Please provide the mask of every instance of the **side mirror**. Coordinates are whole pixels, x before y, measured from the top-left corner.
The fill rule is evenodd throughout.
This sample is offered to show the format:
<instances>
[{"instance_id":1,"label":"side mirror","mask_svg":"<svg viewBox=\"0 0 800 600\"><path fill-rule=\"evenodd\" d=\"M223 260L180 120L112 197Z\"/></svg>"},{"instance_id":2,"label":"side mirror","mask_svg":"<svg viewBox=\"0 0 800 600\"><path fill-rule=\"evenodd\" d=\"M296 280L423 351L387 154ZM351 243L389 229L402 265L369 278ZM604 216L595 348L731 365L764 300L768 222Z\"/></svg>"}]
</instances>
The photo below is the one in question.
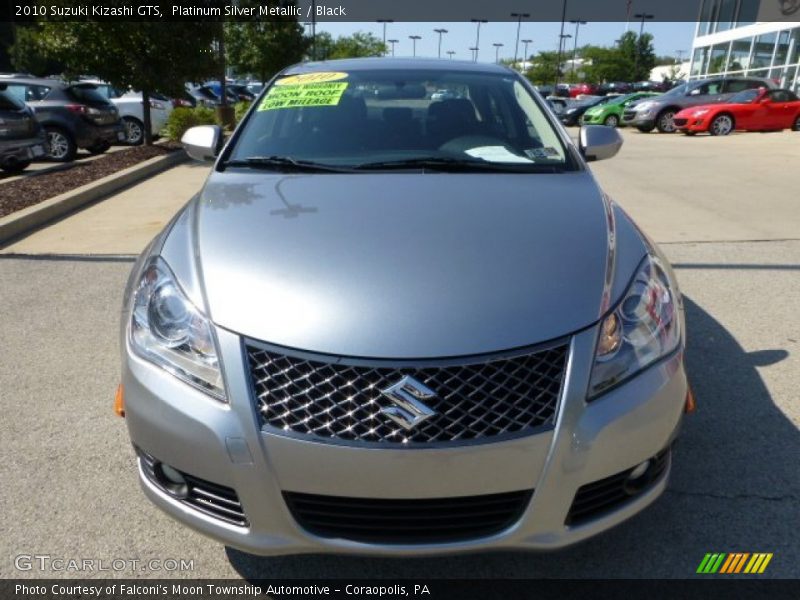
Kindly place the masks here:
<instances>
[{"instance_id":1,"label":"side mirror","mask_svg":"<svg viewBox=\"0 0 800 600\"><path fill-rule=\"evenodd\" d=\"M180 141L188 155L193 159L199 161L213 161L221 149L222 137L222 131L220 127L215 125L204 125L190 128L185 132Z\"/></svg>"},{"instance_id":2,"label":"side mirror","mask_svg":"<svg viewBox=\"0 0 800 600\"><path fill-rule=\"evenodd\" d=\"M579 148L582 154L587 161L593 161L611 158L618 153L623 144L623 140L616 128L599 125L589 125L581 128L579 136Z\"/></svg>"}]
</instances>

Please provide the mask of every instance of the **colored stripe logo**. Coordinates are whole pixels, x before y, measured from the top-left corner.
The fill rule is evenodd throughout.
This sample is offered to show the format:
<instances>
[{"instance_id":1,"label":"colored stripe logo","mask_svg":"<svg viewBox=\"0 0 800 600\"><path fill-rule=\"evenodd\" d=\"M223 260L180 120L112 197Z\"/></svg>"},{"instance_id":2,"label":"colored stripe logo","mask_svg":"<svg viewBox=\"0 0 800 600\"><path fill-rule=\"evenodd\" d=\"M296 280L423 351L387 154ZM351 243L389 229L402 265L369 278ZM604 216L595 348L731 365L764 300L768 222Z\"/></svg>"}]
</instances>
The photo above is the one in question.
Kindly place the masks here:
<instances>
[{"instance_id":1,"label":"colored stripe logo","mask_svg":"<svg viewBox=\"0 0 800 600\"><path fill-rule=\"evenodd\" d=\"M759 574L764 573L773 556L773 553L706 553L695 573L702 574L737 574L741 573L748 574Z\"/></svg>"}]
</instances>

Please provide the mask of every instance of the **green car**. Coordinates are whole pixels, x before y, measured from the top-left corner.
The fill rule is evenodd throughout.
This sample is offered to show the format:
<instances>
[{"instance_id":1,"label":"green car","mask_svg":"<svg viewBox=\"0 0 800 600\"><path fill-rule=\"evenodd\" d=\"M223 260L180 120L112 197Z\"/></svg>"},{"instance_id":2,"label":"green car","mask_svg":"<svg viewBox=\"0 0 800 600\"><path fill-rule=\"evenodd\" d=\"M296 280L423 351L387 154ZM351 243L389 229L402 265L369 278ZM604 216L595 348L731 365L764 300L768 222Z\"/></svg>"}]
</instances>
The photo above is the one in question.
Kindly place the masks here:
<instances>
[{"instance_id":1,"label":"green car","mask_svg":"<svg viewBox=\"0 0 800 600\"><path fill-rule=\"evenodd\" d=\"M582 120L582 124L597 124L615 127L619 126L622 120L622 115L624 110L628 105L645 98L661 95L659 93L651 92L637 92L632 94L623 95L589 109L584 114Z\"/></svg>"}]
</instances>

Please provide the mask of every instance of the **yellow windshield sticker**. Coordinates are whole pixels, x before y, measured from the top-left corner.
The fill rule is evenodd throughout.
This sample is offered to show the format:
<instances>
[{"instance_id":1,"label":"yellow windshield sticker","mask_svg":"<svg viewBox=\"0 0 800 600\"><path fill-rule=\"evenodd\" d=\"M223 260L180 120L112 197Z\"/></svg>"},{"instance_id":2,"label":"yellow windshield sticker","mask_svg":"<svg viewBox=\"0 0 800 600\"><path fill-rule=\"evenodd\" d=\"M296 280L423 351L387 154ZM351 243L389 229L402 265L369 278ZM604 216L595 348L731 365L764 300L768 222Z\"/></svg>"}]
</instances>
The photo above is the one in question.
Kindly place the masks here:
<instances>
[{"instance_id":1,"label":"yellow windshield sticker","mask_svg":"<svg viewBox=\"0 0 800 600\"><path fill-rule=\"evenodd\" d=\"M274 110L278 109L314 106L337 106L348 86L348 82L324 82L322 83L307 83L301 84L273 86L269 91L259 106L258 111Z\"/></svg>"},{"instance_id":2,"label":"yellow windshield sticker","mask_svg":"<svg viewBox=\"0 0 800 600\"><path fill-rule=\"evenodd\" d=\"M343 72L313 72L286 77L276 81L275 85L281 86L298 84L321 83L336 81L348 78L348 74Z\"/></svg>"}]
</instances>

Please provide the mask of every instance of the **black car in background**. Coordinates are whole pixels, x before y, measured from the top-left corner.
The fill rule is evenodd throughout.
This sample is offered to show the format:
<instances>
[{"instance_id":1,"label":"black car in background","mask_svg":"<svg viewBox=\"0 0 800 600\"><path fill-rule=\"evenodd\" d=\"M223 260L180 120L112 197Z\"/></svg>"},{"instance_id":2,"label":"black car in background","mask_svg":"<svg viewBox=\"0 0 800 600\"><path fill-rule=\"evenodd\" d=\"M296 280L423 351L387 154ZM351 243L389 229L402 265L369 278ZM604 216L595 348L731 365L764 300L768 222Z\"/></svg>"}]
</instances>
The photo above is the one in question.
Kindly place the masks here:
<instances>
[{"instance_id":1,"label":"black car in background","mask_svg":"<svg viewBox=\"0 0 800 600\"><path fill-rule=\"evenodd\" d=\"M0 82L0 169L9 173L18 173L27 168L32 160L46 156L45 138L42 128L36 120L31 109L22 102L9 94L5 83Z\"/></svg>"},{"instance_id":2,"label":"black car in background","mask_svg":"<svg viewBox=\"0 0 800 600\"><path fill-rule=\"evenodd\" d=\"M567 126L576 126L580 124L581 118L586 111L590 108L608 102L617 96L595 96L577 102L565 110L563 113L559 114L559 118L562 123Z\"/></svg>"},{"instance_id":3,"label":"black car in background","mask_svg":"<svg viewBox=\"0 0 800 600\"><path fill-rule=\"evenodd\" d=\"M116 107L97 90L94 84L82 82L73 83L50 79L26 78L9 78L2 81L7 87L7 92L13 97L26 103L33 109L36 119L45 131L49 155L52 160L63 162L73 160L80 147L94 154L103 153L114 143L125 140L125 132Z\"/></svg>"}]
</instances>

